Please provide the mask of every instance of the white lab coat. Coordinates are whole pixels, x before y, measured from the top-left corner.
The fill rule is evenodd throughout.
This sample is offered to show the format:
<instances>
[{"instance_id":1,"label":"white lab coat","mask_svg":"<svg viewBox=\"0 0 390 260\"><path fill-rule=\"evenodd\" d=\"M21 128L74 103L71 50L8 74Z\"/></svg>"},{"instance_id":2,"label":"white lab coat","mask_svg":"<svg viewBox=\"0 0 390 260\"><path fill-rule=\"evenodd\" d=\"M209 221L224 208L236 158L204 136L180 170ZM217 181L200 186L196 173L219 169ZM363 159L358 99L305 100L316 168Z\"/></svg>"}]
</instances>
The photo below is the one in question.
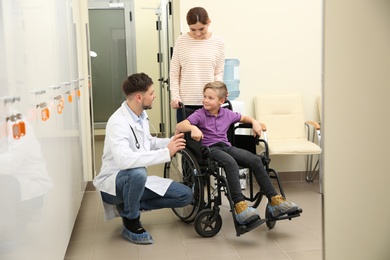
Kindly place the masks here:
<instances>
[{"instance_id":1,"label":"white lab coat","mask_svg":"<svg viewBox=\"0 0 390 260\"><path fill-rule=\"evenodd\" d=\"M159 138L151 136L149 128L149 120L145 111L142 111L145 117L142 128L139 123L134 121L128 110L125 100L109 119L106 126L106 134L102 159L102 167L100 172L93 182L94 186L99 190L112 195L116 195L116 187L115 182L117 174L121 170L140 167L145 167L170 161L170 154L167 146L170 141L170 138ZM104 203L106 220L119 216L115 206ZM137 141L131 129L132 127L140 145L139 150L136 146ZM164 179L160 178L162 183L164 183Z\"/></svg>"}]
</instances>

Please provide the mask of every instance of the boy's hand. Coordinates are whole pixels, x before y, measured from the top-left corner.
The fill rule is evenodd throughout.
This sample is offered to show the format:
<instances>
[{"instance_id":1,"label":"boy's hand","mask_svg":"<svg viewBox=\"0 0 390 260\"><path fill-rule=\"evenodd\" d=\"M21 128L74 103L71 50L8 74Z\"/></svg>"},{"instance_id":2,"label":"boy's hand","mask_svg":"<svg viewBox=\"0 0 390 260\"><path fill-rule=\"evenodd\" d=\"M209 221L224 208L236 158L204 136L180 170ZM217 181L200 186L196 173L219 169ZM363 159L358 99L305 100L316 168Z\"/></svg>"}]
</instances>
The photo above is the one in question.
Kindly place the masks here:
<instances>
[{"instance_id":1,"label":"boy's hand","mask_svg":"<svg viewBox=\"0 0 390 260\"><path fill-rule=\"evenodd\" d=\"M203 139L203 134L199 129L198 127L194 126L192 126L191 134L191 138L197 141L201 141L199 140Z\"/></svg>"},{"instance_id":2,"label":"boy's hand","mask_svg":"<svg viewBox=\"0 0 390 260\"><path fill-rule=\"evenodd\" d=\"M262 128L260 124L257 120L253 120L252 125L253 133L256 138L257 135L260 139L262 132Z\"/></svg>"},{"instance_id":3,"label":"boy's hand","mask_svg":"<svg viewBox=\"0 0 390 260\"><path fill-rule=\"evenodd\" d=\"M184 134L182 133L178 134L175 134L173 138L171 140L167 146L167 149L168 147L170 153L170 157L171 157L179 151L184 149L186 146L186 142L184 138Z\"/></svg>"}]
</instances>

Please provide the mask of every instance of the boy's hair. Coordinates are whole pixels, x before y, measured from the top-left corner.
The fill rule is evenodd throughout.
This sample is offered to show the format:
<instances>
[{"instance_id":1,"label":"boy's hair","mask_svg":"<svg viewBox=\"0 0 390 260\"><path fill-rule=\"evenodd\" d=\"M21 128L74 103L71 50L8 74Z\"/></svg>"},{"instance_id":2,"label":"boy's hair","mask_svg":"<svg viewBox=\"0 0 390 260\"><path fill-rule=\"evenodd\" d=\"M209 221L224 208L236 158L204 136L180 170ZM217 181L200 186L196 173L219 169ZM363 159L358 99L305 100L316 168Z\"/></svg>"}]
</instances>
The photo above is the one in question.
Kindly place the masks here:
<instances>
[{"instance_id":1,"label":"boy's hair","mask_svg":"<svg viewBox=\"0 0 390 260\"><path fill-rule=\"evenodd\" d=\"M220 81L215 81L206 84L203 89L203 94L207 89L211 89L214 90L217 94L219 99L226 99L227 97L227 92L228 94L227 88L224 82Z\"/></svg>"},{"instance_id":2,"label":"boy's hair","mask_svg":"<svg viewBox=\"0 0 390 260\"><path fill-rule=\"evenodd\" d=\"M144 73L136 73L129 76L123 81L122 86L122 90L125 95L128 96L134 93L139 92L146 92L153 83L152 79L147 75Z\"/></svg>"}]
</instances>

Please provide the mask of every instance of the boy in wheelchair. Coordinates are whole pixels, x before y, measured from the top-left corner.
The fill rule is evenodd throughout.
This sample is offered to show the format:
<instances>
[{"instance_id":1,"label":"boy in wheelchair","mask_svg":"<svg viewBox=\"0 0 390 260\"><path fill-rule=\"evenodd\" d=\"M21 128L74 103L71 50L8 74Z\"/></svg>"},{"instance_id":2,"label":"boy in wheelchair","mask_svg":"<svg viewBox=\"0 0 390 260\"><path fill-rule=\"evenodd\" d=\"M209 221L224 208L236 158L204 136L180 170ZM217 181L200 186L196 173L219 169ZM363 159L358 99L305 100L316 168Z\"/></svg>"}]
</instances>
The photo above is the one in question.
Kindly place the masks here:
<instances>
[{"instance_id":1,"label":"boy in wheelchair","mask_svg":"<svg viewBox=\"0 0 390 260\"><path fill-rule=\"evenodd\" d=\"M286 214L297 211L299 207L294 203L288 201L275 190L259 156L248 151L231 145L228 140L227 133L230 125L238 122L252 124L253 134L261 137L261 125L251 117L243 115L221 106L226 101L227 95L227 87L223 82L219 81L207 83L203 90L203 108L197 110L176 126L176 130L180 132L191 132L191 138L197 141L202 140L202 145L210 148L211 155L212 159L219 163L224 169L234 205L236 213L236 219L238 223L244 225L259 219L259 214L255 208L248 206L242 193L239 177L239 165L251 169L259 186L264 192L269 201L268 208L273 217L277 217Z\"/></svg>"}]
</instances>

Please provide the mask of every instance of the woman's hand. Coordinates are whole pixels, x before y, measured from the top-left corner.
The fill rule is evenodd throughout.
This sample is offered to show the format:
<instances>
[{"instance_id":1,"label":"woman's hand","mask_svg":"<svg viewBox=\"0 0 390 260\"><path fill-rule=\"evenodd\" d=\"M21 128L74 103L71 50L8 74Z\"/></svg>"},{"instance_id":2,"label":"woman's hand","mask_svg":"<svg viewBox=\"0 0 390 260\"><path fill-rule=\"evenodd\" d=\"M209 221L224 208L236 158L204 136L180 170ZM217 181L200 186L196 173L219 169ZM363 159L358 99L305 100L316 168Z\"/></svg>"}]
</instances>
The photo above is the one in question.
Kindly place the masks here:
<instances>
[{"instance_id":1,"label":"woman's hand","mask_svg":"<svg viewBox=\"0 0 390 260\"><path fill-rule=\"evenodd\" d=\"M182 101L179 99L172 99L171 103L170 104L173 109L177 109L180 108L179 103L180 102Z\"/></svg>"}]
</instances>

